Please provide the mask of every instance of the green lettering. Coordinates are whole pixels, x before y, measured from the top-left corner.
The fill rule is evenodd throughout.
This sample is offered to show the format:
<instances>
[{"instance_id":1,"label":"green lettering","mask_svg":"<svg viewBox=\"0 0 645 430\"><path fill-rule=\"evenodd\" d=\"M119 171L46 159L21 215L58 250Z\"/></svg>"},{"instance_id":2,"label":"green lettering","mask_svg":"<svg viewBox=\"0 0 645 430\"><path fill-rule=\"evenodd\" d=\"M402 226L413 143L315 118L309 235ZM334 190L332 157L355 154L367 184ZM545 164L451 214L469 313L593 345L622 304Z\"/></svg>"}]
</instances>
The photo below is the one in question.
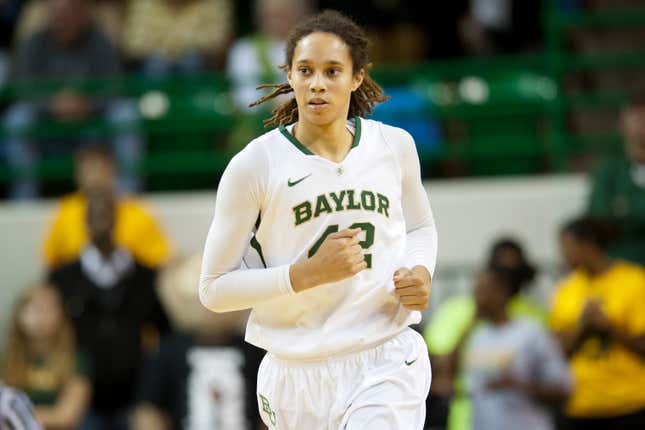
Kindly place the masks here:
<instances>
[{"instance_id":1,"label":"green lettering","mask_svg":"<svg viewBox=\"0 0 645 430\"><path fill-rule=\"evenodd\" d=\"M332 213L332 210L327 199L324 194L323 195L319 195L317 198L315 211L314 213L314 217L318 217L321 213L325 212Z\"/></svg>"},{"instance_id":2,"label":"green lettering","mask_svg":"<svg viewBox=\"0 0 645 430\"><path fill-rule=\"evenodd\" d=\"M355 209L359 209L361 208L360 204L356 204L354 201L354 195L355 191L353 190L347 190L348 199L348 203L346 207L346 209L350 210Z\"/></svg>"},{"instance_id":3,"label":"green lettering","mask_svg":"<svg viewBox=\"0 0 645 430\"><path fill-rule=\"evenodd\" d=\"M379 193L377 193L378 199L378 213L382 214L386 214L384 215L389 218L388 207L389 209L389 201L387 197Z\"/></svg>"},{"instance_id":4,"label":"green lettering","mask_svg":"<svg viewBox=\"0 0 645 430\"><path fill-rule=\"evenodd\" d=\"M361 201L363 209L367 210L372 211L375 209L375 197L373 193L369 191L363 191L361 194Z\"/></svg>"},{"instance_id":5,"label":"green lettering","mask_svg":"<svg viewBox=\"0 0 645 430\"><path fill-rule=\"evenodd\" d=\"M274 426L276 423L276 416L270 405L268 400L264 396L260 394L259 396L262 407L262 410L268 415L271 422Z\"/></svg>"},{"instance_id":6,"label":"green lettering","mask_svg":"<svg viewBox=\"0 0 645 430\"><path fill-rule=\"evenodd\" d=\"M300 204L299 204L293 208L294 215L295 219L295 225L297 226L301 224L310 220L312 215L311 206L310 202L306 201Z\"/></svg>"},{"instance_id":7,"label":"green lettering","mask_svg":"<svg viewBox=\"0 0 645 430\"><path fill-rule=\"evenodd\" d=\"M339 195L333 192L329 193L330 196L335 203L336 206L335 211L339 212L344 210L343 205L342 207L342 202L345 196L346 192L345 190L341 190Z\"/></svg>"}]
</instances>

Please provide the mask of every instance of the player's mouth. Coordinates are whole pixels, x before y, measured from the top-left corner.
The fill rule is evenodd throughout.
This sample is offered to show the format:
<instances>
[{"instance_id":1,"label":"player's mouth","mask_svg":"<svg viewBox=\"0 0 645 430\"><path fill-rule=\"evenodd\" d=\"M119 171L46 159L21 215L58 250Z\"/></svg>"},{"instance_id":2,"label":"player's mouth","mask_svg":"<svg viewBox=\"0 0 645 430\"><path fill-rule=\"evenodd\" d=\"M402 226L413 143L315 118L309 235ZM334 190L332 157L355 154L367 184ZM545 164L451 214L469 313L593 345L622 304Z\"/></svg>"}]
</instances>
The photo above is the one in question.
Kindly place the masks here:
<instances>
[{"instance_id":1,"label":"player's mouth","mask_svg":"<svg viewBox=\"0 0 645 430\"><path fill-rule=\"evenodd\" d=\"M318 98L314 98L314 99L309 100L308 105L311 109L316 110L321 110L325 108L329 105L329 103L323 99Z\"/></svg>"}]
</instances>

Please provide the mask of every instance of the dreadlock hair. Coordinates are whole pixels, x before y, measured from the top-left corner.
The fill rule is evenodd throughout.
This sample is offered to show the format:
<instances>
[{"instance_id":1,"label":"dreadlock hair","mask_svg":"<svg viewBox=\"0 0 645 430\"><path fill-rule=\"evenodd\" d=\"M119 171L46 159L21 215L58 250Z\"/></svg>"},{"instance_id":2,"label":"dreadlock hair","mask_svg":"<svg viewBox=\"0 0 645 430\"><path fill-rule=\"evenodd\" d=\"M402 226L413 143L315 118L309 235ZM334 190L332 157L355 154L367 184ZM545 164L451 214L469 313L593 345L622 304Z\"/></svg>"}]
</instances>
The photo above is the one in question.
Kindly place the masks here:
<instances>
[{"instance_id":1,"label":"dreadlock hair","mask_svg":"<svg viewBox=\"0 0 645 430\"><path fill-rule=\"evenodd\" d=\"M368 53L368 47L369 41L364 31L352 20L339 12L331 10L327 10L305 20L292 29L287 39L285 63L279 68L287 72L291 66L295 49L299 41L310 34L316 32L331 33L340 38L348 47L352 61L353 73L356 73L362 69L366 72L362 83L358 89L351 94L350 104L348 116L364 116L372 113L372 108L378 103L386 101L390 98L384 95L383 89L366 73L371 66ZM298 110L295 97L274 109L270 118L264 120L265 127L271 127L290 124L298 120ZM267 84L259 85L257 89L273 88L272 92L251 103L249 107L257 106L275 97L293 92L289 82L278 84Z\"/></svg>"}]
</instances>

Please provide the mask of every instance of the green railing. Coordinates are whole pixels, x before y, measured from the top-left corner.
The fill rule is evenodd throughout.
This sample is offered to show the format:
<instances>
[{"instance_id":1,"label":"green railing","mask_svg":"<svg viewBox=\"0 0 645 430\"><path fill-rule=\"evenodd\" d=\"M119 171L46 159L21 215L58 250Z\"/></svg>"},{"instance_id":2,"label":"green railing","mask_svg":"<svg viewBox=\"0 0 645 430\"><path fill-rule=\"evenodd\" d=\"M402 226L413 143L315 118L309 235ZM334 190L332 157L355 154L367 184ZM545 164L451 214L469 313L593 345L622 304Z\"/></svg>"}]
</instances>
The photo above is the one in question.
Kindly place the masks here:
<instances>
[{"instance_id":1,"label":"green railing","mask_svg":"<svg viewBox=\"0 0 645 430\"><path fill-rule=\"evenodd\" d=\"M381 65L372 72L376 80L391 89L405 87L424 98L424 106L412 112L403 111L389 115L393 121L404 120L435 121L441 130L439 142L420 155L430 175L441 175L446 166L460 166L456 171L471 175L565 171L573 154L583 152L614 154L621 151L621 137L614 131L582 135L572 134L567 127L567 118L572 114L597 111L617 111L625 102L627 95L625 91L565 93L563 81L569 73L612 69L645 68L645 50L617 52L573 53L565 51L563 40L568 30L581 28L645 26L645 9L569 14L558 12L555 0L546 0L544 11L545 48L543 53L493 58L474 58L418 64ZM261 114L251 120L233 111L227 78L220 74L206 74L186 79L151 80L133 76L125 79L97 80L67 83L78 90L101 97L120 94L137 101L143 115L139 129L147 141L147 156L139 169L158 188L178 185L174 178L204 177L202 184L212 185L214 175L221 171L232 154L241 144L235 138L261 132ZM67 137L88 130L108 137L119 131L102 120L80 124L43 123L23 133L33 137ZM9 86L0 91L0 103L24 97L39 98L56 91L60 83L51 81ZM70 178L72 170L69 158L47 158L40 163L39 174L46 179ZM0 170L0 181L6 181L15 173L2 166ZM8 131L0 129L0 141ZM243 133L238 133L245 125L248 129Z\"/></svg>"}]
</instances>

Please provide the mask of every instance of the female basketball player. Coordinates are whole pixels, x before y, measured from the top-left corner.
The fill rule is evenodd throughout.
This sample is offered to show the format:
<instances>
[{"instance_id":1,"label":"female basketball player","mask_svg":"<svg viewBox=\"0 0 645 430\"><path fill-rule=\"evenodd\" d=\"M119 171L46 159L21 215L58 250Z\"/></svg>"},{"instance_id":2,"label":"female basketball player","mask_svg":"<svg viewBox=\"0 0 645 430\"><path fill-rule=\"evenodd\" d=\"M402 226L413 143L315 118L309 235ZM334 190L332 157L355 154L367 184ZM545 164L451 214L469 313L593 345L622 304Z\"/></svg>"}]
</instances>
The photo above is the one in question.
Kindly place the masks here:
<instances>
[{"instance_id":1,"label":"female basketball player","mask_svg":"<svg viewBox=\"0 0 645 430\"><path fill-rule=\"evenodd\" d=\"M219 185L214 217L206 242L200 285L201 303L216 312L253 308L246 334L247 341L268 351L258 374L258 403L263 420L271 429L422 429L431 376L427 350L422 338L407 326L420 322L420 310L426 309L437 250L437 236L430 205L421 182L419 162L412 137L403 130L363 118L375 104L386 100L380 87L367 74L369 63L365 33L353 22L337 12L326 11L296 26L287 42L285 67L288 83L268 86L275 90L254 104L293 92L295 97L276 109L266 125L279 127L250 142L228 165ZM250 270L238 270L243 259Z\"/></svg>"}]
</instances>

